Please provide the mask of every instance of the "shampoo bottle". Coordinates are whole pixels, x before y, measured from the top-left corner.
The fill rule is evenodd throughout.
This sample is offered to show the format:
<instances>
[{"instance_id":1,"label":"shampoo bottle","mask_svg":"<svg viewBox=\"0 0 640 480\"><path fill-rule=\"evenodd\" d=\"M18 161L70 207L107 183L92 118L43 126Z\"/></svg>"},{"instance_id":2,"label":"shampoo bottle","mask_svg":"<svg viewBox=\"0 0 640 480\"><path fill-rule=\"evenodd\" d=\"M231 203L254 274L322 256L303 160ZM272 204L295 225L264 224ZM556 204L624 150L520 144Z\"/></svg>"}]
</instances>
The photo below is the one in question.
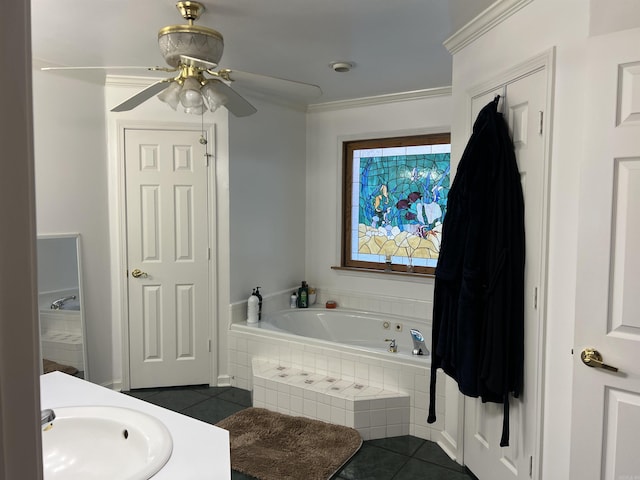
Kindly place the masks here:
<instances>
[{"instance_id":1,"label":"shampoo bottle","mask_svg":"<svg viewBox=\"0 0 640 480\"><path fill-rule=\"evenodd\" d=\"M301 286L298 290L298 307L301 308L308 308L308 287L305 281L302 281L302 285Z\"/></svg>"},{"instance_id":2,"label":"shampoo bottle","mask_svg":"<svg viewBox=\"0 0 640 480\"><path fill-rule=\"evenodd\" d=\"M257 297L259 301L258 308L258 319L261 320L263 298L259 290L261 287L257 286L255 290L255 294Z\"/></svg>"}]
</instances>

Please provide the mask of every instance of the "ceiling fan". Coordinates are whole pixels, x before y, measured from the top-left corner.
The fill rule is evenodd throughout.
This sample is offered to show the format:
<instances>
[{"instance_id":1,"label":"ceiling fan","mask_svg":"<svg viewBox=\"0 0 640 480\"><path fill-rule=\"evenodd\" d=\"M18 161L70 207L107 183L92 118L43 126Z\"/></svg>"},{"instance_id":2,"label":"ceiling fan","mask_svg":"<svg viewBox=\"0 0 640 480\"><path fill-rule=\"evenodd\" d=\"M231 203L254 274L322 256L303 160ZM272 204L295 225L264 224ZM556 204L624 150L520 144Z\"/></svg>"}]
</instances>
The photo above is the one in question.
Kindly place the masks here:
<instances>
[{"instance_id":1,"label":"ceiling fan","mask_svg":"<svg viewBox=\"0 0 640 480\"><path fill-rule=\"evenodd\" d=\"M186 113L201 115L207 110L213 111L222 106L226 107L232 114L238 117L248 116L256 112L256 108L228 85L235 82L247 88L271 94L287 97L316 98L322 94L322 90L316 85L301 82L218 67L223 53L224 43L222 34L210 28L194 24L205 9L204 5L195 1L179 1L176 6L188 24L184 25L171 25L160 29L158 33L158 43L162 54L169 67L135 67L154 71L177 72L177 76L158 81L111 109L112 112L130 111L155 95L175 110L181 104ZM41 70L71 70L79 68L110 68L108 67L46 67Z\"/></svg>"}]
</instances>

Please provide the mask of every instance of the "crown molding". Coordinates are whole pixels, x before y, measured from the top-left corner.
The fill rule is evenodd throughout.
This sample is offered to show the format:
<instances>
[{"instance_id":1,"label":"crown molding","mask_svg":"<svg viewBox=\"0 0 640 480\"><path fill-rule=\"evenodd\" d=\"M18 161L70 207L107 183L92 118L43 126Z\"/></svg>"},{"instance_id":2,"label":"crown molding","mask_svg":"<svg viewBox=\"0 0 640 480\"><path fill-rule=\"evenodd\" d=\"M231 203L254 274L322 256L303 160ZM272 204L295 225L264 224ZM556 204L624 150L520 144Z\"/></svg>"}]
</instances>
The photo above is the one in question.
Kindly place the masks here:
<instances>
[{"instance_id":1,"label":"crown molding","mask_svg":"<svg viewBox=\"0 0 640 480\"><path fill-rule=\"evenodd\" d=\"M380 105L405 101L410 101L451 95L452 91L451 86L426 89L367 97L337 101L316 104L312 104L307 107L307 112L318 112L339 110L360 107Z\"/></svg>"},{"instance_id":2,"label":"crown molding","mask_svg":"<svg viewBox=\"0 0 640 480\"><path fill-rule=\"evenodd\" d=\"M465 25L450 37L444 41L443 45L451 54L455 54L501 23L534 0L498 0Z\"/></svg>"}]
</instances>

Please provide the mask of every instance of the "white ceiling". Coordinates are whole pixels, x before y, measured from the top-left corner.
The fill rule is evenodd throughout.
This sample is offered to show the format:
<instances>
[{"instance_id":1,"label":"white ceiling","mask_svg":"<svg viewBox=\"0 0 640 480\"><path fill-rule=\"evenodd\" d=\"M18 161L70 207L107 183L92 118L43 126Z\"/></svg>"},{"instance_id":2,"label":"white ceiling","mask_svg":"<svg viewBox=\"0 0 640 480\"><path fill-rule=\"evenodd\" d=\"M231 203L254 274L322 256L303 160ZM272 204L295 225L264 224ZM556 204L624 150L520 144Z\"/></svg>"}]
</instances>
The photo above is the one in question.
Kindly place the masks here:
<instances>
[{"instance_id":1,"label":"white ceiling","mask_svg":"<svg viewBox=\"0 0 640 480\"><path fill-rule=\"evenodd\" d=\"M222 67L286 78L319 85L325 93L311 103L317 103L447 86L451 83L451 57L442 44L455 30L491 4L491 0L201 0L207 9L196 23L218 30L224 35L225 49L221 63ZM185 23L175 7L175 0L32 0L32 42L33 58L50 64L70 66L165 66L157 45L157 30L167 25ZM350 73L336 73L329 66L331 61L354 61L355 67ZM145 70L128 74L145 75ZM114 70L107 73L123 73Z\"/></svg>"}]
</instances>

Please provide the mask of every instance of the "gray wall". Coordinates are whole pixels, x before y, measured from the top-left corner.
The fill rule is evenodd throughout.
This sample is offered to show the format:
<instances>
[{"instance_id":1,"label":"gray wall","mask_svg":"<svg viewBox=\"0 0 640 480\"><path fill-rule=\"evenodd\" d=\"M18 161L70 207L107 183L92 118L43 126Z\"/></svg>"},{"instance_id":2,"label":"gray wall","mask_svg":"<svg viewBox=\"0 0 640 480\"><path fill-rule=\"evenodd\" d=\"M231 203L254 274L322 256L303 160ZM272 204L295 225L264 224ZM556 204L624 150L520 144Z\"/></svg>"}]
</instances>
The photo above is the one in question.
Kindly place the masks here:
<instances>
[{"instance_id":1,"label":"gray wall","mask_svg":"<svg viewBox=\"0 0 640 480\"><path fill-rule=\"evenodd\" d=\"M229 117L229 217L230 257L230 302L248 299L254 287L261 286L264 294L280 291L296 285L303 279L305 247L305 132L306 128L305 113L288 108L266 103L252 98L251 102L257 107L259 113L243 118Z\"/></svg>"}]
</instances>

